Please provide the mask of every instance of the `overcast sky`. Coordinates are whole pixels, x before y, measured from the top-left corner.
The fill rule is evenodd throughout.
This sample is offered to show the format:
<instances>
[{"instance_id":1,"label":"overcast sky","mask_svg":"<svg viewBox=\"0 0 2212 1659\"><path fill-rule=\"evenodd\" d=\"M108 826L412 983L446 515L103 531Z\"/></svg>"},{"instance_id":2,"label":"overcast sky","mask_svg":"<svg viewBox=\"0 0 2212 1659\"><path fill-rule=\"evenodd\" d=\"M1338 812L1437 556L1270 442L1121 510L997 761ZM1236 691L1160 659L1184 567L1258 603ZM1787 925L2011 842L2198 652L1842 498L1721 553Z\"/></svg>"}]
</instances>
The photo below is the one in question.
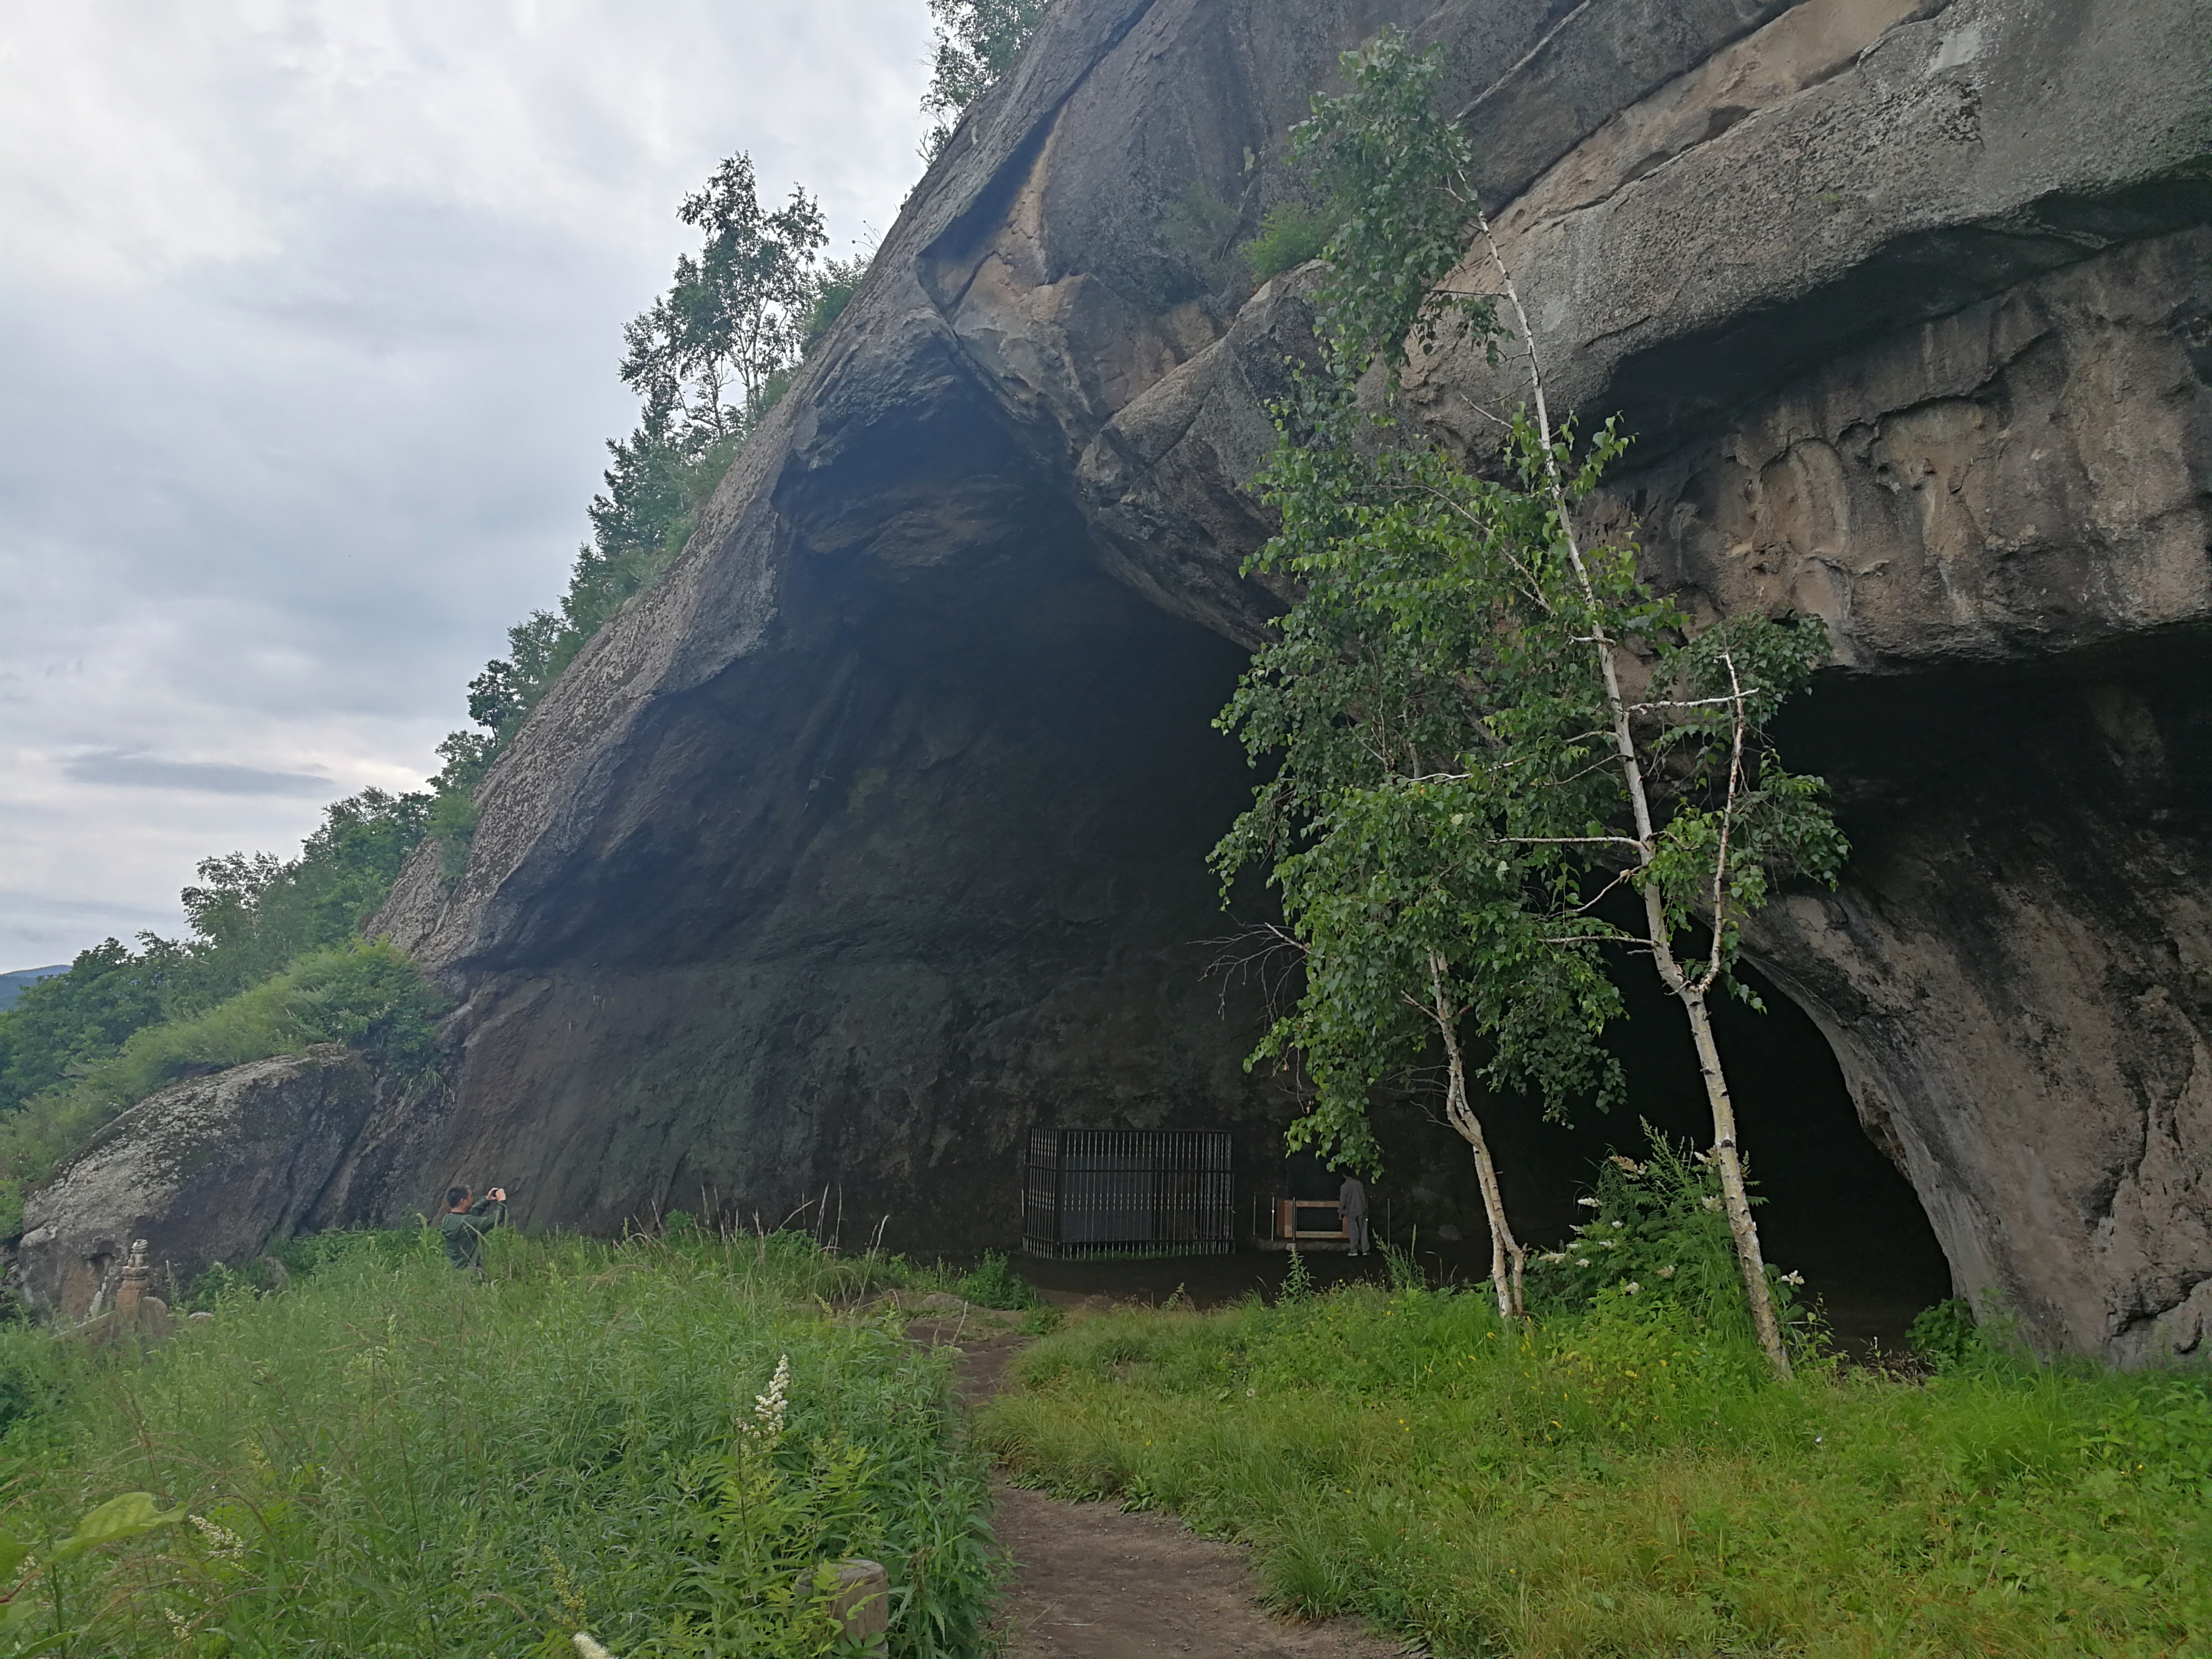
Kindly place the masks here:
<instances>
[{"instance_id":1,"label":"overcast sky","mask_svg":"<svg viewBox=\"0 0 2212 1659\"><path fill-rule=\"evenodd\" d=\"M888 228L916 175L929 28L921 0L0 0L0 969L63 962L106 935L181 929L177 895L200 856L241 848L293 854L326 802L363 787L417 787L442 734L465 724L465 685L522 615L558 596L605 460L603 441L630 428L636 405L613 374L622 325L653 299L688 238L673 210L728 153L750 150L767 197L802 181L823 200L837 255Z\"/></svg>"}]
</instances>

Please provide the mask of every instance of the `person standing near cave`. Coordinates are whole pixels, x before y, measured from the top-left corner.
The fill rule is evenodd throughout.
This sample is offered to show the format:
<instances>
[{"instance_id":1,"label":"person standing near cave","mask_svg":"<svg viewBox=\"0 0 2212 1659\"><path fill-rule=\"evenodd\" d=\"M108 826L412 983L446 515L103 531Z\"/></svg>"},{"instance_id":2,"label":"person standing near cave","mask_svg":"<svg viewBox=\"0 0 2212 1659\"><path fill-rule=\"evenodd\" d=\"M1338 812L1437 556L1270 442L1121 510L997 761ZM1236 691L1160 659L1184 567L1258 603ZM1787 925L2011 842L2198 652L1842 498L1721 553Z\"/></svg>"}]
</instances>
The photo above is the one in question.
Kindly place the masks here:
<instances>
[{"instance_id":1,"label":"person standing near cave","mask_svg":"<svg viewBox=\"0 0 2212 1659\"><path fill-rule=\"evenodd\" d=\"M481 1272L483 1235L504 1222L507 1193L503 1188L491 1187L483 1199L472 1200L471 1188L458 1184L447 1190L447 1209L437 1223L450 1263L457 1268Z\"/></svg>"},{"instance_id":2,"label":"person standing near cave","mask_svg":"<svg viewBox=\"0 0 2212 1659\"><path fill-rule=\"evenodd\" d=\"M1349 1242L1349 1254L1355 1256L1368 1255L1370 1249L1369 1206L1364 1186L1354 1175L1346 1174L1341 1185L1337 1203L1340 1221Z\"/></svg>"}]
</instances>

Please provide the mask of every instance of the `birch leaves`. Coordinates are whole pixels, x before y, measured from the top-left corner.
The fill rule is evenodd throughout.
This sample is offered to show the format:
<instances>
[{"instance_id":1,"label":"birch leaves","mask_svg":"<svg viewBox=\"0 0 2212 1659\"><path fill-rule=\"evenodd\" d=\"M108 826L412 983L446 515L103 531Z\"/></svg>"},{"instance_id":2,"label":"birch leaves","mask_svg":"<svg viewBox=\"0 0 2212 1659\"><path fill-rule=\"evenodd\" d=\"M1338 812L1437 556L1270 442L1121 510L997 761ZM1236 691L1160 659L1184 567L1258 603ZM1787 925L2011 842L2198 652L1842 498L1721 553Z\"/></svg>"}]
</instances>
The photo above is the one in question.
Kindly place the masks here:
<instances>
[{"instance_id":1,"label":"birch leaves","mask_svg":"<svg viewBox=\"0 0 2212 1659\"><path fill-rule=\"evenodd\" d=\"M1316 309L1325 362L1276 412L1282 441L1258 483L1282 524L1251 566L1287 579L1299 598L1255 658L1220 720L1273 775L1213 854L1224 882L1256 864L1280 895L1284 937L1304 957L1304 992L1253 1056L1301 1063L1311 1092L1293 1138L1358 1164L1376 1158L1367 1113L1373 1090L1441 1055L1444 1115L1470 1143L1491 1223L1500 1310L1519 1313L1519 1261L1475 1103L1487 1095L1522 1096L1549 1113L1620 1095L1621 1073L1599 1038L1622 1008L1607 963L1644 953L1689 1012L1703 1062L1711 1051L1703 998L1729 981L1741 923L1786 872L1832 883L1846 849L1813 780L1783 769L1767 737L1770 720L1827 656L1818 619L1738 616L1702 630L1638 578L1633 546L1581 546L1575 512L1627 445L1611 423L1584 442L1550 421L1533 338L1471 189L1466 140L1431 107L1435 63L1389 35L1345 60L1348 92L1318 99L1295 149L1327 188L1337 225ZM1492 357L1525 363L1533 407L1504 417L1498 464L1480 473L1398 418L1397 382L1409 345L1427 351L1449 331L1462 331ZM1750 1224L1717 1055L1711 1055L1717 1143L1734 1166L1729 1209ZM1753 1233L1745 1259L1747 1291L1771 1359L1788 1366L1766 1301ZM1488 246L1500 283L1492 293L1446 288L1468 246Z\"/></svg>"}]
</instances>

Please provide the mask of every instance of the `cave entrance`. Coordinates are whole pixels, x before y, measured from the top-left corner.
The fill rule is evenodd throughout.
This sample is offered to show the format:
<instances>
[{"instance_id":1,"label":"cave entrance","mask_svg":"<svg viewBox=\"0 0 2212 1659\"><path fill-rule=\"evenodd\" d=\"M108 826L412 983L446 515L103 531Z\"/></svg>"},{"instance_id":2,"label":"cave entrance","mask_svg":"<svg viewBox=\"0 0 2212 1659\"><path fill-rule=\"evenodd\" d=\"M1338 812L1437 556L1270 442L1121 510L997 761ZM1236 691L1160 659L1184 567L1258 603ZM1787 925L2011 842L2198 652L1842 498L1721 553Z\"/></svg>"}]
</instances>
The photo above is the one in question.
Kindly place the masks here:
<instances>
[{"instance_id":1,"label":"cave entrance","mask_svg":"<svg viewBox=\"0 0 2212 1659\"><path fill-rule=\"evenodd\" d=\"M1863 1128L1834 1053L1813 1018L1757 970L1744 963L1740 975L1765 1006L1763 1013L1724 995L1713 1000L1714 1028L1738 1115L1741 1140L1755 1187L1762 1246L1771 1263L1802 1273L1840 1339L1899 1340L1915 1312L1952 1294L1949 1267L1914 1188ZM1628 1011L1607 1037L1627 1073L1627 1098L1607 1113L1577 1109L1571 1126L1534 1123L1531 1111L1502 1109L1495 1134L1512 1215L1531 1243L1558 1244L1577 1218L1573 1198L1610 1152L1641 1158L1649 1146L1642 1124L1702 1148L1711 1141L1711 1117L1683 1012L1640 962L1618 974Z\"/></svg>"}]
</instances>

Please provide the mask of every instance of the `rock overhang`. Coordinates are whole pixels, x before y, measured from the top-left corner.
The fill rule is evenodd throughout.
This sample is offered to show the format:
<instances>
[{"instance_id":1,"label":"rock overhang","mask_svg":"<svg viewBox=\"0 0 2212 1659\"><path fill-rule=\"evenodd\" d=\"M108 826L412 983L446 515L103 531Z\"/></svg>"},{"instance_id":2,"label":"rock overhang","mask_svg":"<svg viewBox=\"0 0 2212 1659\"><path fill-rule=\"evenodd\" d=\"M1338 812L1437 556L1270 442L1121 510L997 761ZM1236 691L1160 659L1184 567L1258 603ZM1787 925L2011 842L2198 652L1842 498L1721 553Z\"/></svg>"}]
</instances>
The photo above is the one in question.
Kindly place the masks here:
<instances>
[{"instance_id":1,"label":"rock overhang","mask_svg":"<svg viewBox=\"0 0 2212 1659\"><path fill-rule=\"evenodd\" d=\"M382 921L465 996L459 1101L439 1158L489 1157L545 1139L586 1170L544 1213L613 1220L687 1182L789 1196L842 1171L884 1200L931 1179L1000 1179L1028 1121L1279 1121L1284 1103L1236 1069L1258 1012L1204 986L1202 941L1220 931L1201 858L1246 783L1235 753L1194 739L1278 599L1237 574L1268 523L1247 485L1267 441L1267 376L1310 326L1293 277L1232 308L1166 236L1160 205L1194 179L1253 219L1281 190L1281 135L1339 50L1388 21L1436 42L1514 200L1499 217L1565 400L1595 414L1625 406L1646 436L1609 497L1661 578L1710 615L1751 605L1823 614L1841 651L1808 719L1863 848L1839 896L1794 897L1756 939L1761 960L1828 1033L1869 1129L1918 1182L1963 1286L2010 1297L2045 1342L2133 1353L2189 1343L2189 1262L2212 1256L2174 1175L2053 1182L2009 1156L2061 1103L2095 1129L2050 1149L2102 1170L2112 1148L2167 1135L2183 1164L2208 1147L2188 1064L2131 1066L2116 1033L2148 1019L2185 1060L2201 1012L2166 982L2204 951L2179 894L2207 869L2172 799L2130 793L2087 732L2188 726L2199 695L2134 647L2204 641L2207 414L2201 362L2207 94L2200 0L2124 8L1833 0L1406 6L1077 1L969 119L908 205L861 295L720 490L677 569L589 647L493 774L469 871L450 893L419 860ZM1437 429L1474 441L1488 370L1446 353L1413 383ZM1975 777L1930 709L1984 708L2028 762ZM1089 788L1116 804L1074 812L1100 833L1051 839L1056 806ZM2129 937L2148 914L2173 918L2172 951ZM2068 1255L2103 1251L2086 1279L2062 1286ZM2036 879L2063 915L2045 928L2030 913ZM2145 118L2106 118L2119 90Z\"/></svg>"}]
</instances>

